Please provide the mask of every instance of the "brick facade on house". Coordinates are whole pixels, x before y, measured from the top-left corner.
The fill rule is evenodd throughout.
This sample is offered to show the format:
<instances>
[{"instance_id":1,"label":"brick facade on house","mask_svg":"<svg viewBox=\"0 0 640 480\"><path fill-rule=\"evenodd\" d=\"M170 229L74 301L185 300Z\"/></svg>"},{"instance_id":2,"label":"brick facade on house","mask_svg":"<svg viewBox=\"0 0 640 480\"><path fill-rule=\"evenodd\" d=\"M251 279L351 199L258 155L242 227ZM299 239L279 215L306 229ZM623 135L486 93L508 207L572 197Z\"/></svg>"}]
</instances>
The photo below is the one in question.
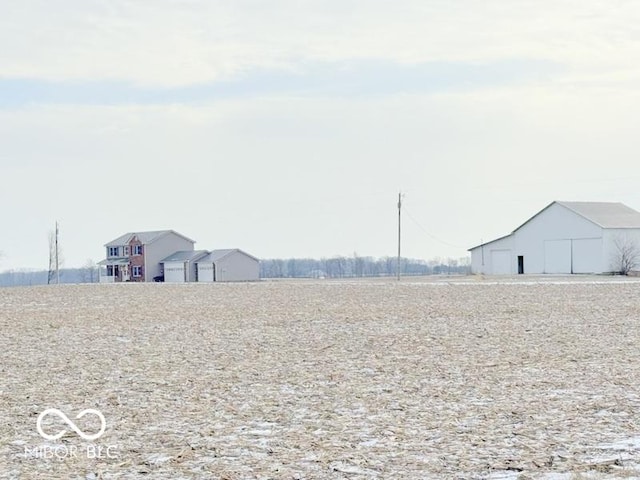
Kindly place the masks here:
<instances>
[{"instance_id":1,"label":"brick facade on house","mask_svg":"<svg viewBox=\"0 0 640 480\"><path fill-rule=\"evenodd\" d=\"M137 282L145 282L145 276L144 247L142 243L135 235L129 243L129 259L130 277L130 281ZM140 267L140 276L135 276L134 273L136 269L135 267ZM138 253L136 249L142 249L142 251Z\"/></svg>"}]
</instances>

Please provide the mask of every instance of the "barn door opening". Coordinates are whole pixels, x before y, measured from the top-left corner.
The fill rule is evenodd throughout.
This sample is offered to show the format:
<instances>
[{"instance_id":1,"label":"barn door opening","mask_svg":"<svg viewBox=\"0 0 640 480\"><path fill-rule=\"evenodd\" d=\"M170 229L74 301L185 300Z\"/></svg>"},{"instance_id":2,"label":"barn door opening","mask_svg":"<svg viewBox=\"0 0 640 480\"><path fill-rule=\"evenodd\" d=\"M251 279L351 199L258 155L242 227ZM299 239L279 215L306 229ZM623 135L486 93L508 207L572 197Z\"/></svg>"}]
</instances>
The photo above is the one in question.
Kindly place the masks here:
<instances>
[{"instance_id":1,"label":"barn door opening","mask_svg":"<svg viewBox=\"0 0 640 480\"><path fill-rule=\"evenodd\" d=\"M518 274L524 274L524 257L522 256L518 256Z\"/></svg>"}]
</instances>

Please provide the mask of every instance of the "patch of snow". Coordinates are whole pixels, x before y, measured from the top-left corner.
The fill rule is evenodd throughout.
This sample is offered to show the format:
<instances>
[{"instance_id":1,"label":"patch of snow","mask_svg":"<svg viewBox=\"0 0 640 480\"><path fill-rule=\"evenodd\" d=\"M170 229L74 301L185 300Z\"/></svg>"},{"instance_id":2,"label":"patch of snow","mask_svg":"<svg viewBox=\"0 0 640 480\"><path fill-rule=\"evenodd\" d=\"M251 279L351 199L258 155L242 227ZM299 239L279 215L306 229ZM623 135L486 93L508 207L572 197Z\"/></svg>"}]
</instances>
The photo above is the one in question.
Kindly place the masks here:
<instances>
[{"instance_id":1,"label":"patch of snow","mask_svg":"<svg viewBox=\"0 0 640 480\"><path fill-rule=\"evenodd\" d=\"M149 465L159 465L167 462L171 460L173 458L172 457L164 454L158 453L157 453L150 456L146 459L145 463Z\"/></svg>"},{"instance_id":2,"label":"patch of snow","mask_svg":"<svg viewBox=\"0 0 640 480\"><path fill-rule=\"evenodd\" d=\"M247 435L258 436L271 436L273 432L272 430L268 429L254 429L246 432Z\"/></svg>"},{"instance_id":3,"label":"patch of snow","mask_svg":"<svg viewBox=\"0 0 640 480\"><path fill-rule=\"evenodd\" d=\"M330 469L335 472L346 474L361 475L365 475L369 477L379 475L378 473L372 470L366 469L353 465L348 465L344 463L334 463L330 465Z\"/></svg>"},{"instance_id":4,"label":"patch of snow","mask_svg":"<svg viewBox=\"0 0 640 480\"><path fill-rule=\"evenodd\" d=\"M636 450L640 449L640 436L636 436L628 439L606 444L602 444L597 446L597 448L605 450L625 451L632 450Z\"/></svg>"},{"instance_id":5,"label":"patch of snow","mask_svg":"<svg viewBox=\"0 0 640 480\"><path fill-rule=\"evenodd\" d=\"M360 446L365 447L371 447L376 445L380 441L377 439L371 439L369 440L363 441L359 443Z\"/></svg>"}]
</instances>

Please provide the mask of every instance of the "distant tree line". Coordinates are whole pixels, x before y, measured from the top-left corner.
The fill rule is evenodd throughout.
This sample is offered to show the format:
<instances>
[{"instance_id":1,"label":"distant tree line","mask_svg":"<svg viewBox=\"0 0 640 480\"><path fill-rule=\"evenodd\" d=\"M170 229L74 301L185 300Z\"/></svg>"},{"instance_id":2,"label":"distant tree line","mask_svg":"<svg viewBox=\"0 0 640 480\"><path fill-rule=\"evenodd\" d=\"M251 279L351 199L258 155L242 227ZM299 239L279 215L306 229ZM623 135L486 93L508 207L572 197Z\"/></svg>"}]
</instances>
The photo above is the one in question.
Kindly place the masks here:
<instances>
[{"instance_id":1,"label":"distant tree line","mask_svg":"<svg viewBox=\"0 0 640 480\"><path fill-rule=\"evenodd\" d=\"M51 282L51 269L47 270L8 270L0 273L0 287L5 286L16 286L45 285ZM97 267L93 261L87 260L86 264L82 267L78 268L68 268L60 269L60 283L66 283L70 284L77 283L97 283L99 279Z\"/></svg>"},{"instance_id":2,"label":"distant tree line","mask_svg":"<svg viewBox=\"0 0 640 480\"><path fill-rule=\"evenodd\" d=\"M396 275L397 257L378 258L354 255L349 257L341 256L318 259L305 258L271 259L260 260L260 278L339 278L362 277L383 277ZM448 258L435 258L427 261L407 258L401 258L400 269L403 276L452 274L470 274L470 258L463 257L458 259ZM51 281L50 270L9 270L0 273L0 287L11 286L46 285ZM79 283L97 283L99 279L97 265L88 259L83 267L60 269L60 283L72 284Z\"/></svg>"},{"instance_id":3,"label":"distant tree line","mask_svg":"<svg viewBox=\"0 0 640 480\"><path fill-rule=\"evenodd\" d=\"M260 278L334 278L395 276L397 271L397 257L386 257L378 258L354 255L349 257L341 256L318 259L306 258L272 259L261 260L260 267ZM400 273L405 276L418 275L461 274L470 274L470 258L464 257L459 259L449 258L445 259L435 258L427 261L417 259L401 258L400 265Z\"/></svg>"}]
</instances>

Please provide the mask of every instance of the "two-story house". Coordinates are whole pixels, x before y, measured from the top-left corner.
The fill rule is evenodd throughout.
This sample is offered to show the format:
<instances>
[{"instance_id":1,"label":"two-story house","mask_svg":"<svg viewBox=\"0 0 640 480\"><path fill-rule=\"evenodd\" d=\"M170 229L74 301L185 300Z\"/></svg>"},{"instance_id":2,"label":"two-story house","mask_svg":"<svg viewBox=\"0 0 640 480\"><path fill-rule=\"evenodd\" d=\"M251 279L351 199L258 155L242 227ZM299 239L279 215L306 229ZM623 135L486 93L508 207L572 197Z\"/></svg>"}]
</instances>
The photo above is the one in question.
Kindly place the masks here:
<instances>
[{"instance_id":1,"label":"two-story house","mask_svg":"<svg viewBox=\"0 0 640 480\"><path fill-rule=\"evenodd\" d=\"M163 275L161 261L176 251L190 251L194 250L195 241L172 230L160 230L162 231L131 232L121 236L105 244L106 252L106 259L98 263L100 267L100 282L106 283L132 281L137 282L150 282Z\"/></svg>"}]
</instances>

